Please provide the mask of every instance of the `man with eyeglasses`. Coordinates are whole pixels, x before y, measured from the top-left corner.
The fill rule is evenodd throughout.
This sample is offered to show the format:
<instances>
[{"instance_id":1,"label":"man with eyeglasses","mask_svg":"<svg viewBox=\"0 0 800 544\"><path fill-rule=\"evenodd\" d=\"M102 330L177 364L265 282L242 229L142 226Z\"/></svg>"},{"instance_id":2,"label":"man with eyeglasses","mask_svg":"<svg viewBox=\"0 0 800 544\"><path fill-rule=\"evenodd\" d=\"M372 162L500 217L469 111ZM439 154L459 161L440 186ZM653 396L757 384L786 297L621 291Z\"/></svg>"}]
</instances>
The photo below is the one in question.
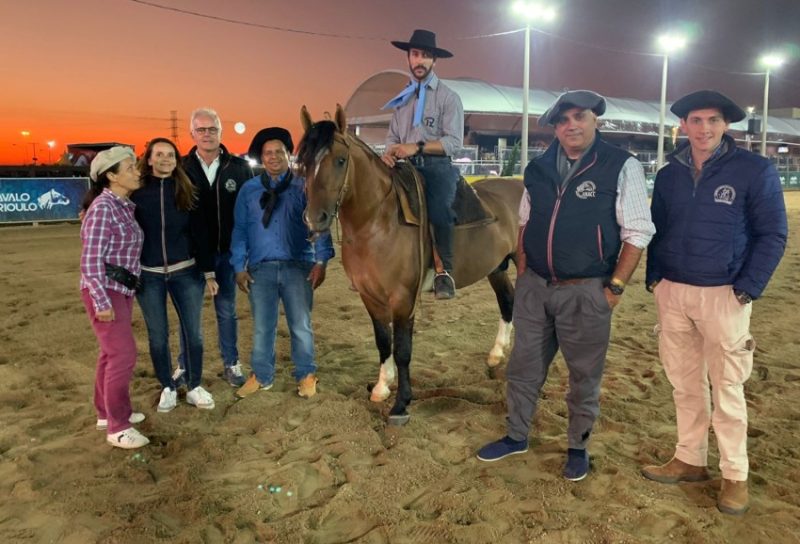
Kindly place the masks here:
<instances>
[{"instance_id":1,"label":"man with eyeglasses","mask_svg":"<svg viewBox=\"0 0 800 544\"><path fill-rule=\"evenodd\" d=\"M198 191L199 203L208 227L209 240L215 260L215 275L219 290L214 300L219 336L219 347L224 366L223 377L232 387L241 387L245 381L239 360L237 344L236 286L234 270L230 262L230 246L233 227L233 211L237 195L242 185L254 175L247 161L230 153L221 142L222 127L218 114L211 108L199 108L192 112L190 120L190 132L195 145L183 159L183 166Z\"/></svg>"}]
</instances>

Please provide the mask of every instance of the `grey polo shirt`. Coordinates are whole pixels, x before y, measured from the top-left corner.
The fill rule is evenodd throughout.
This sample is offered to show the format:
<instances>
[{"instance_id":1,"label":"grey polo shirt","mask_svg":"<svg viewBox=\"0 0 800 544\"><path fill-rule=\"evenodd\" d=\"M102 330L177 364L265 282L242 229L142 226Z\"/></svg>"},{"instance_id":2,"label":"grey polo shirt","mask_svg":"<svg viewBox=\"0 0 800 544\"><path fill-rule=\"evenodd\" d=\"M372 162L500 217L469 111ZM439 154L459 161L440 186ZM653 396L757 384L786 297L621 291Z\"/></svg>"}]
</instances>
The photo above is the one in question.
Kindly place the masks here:
<instances>
[{"instance_id":1,"label":"grey polo shirt","mask_svg":"<svg viewBox=\"0 0 800 544\"><path fill-rule=\"evenodd\" d=\"M435 73L427 86L424 112L422 122L418 127L412 127L417 98L410 100L404 105L396 109L392 117L386 141L387 146L398 143L415 143L421 141L440 141L447 155L451 156L463 146L464 122L463 106L459 96L439 80Z\"/></svg>"}]
</instances>

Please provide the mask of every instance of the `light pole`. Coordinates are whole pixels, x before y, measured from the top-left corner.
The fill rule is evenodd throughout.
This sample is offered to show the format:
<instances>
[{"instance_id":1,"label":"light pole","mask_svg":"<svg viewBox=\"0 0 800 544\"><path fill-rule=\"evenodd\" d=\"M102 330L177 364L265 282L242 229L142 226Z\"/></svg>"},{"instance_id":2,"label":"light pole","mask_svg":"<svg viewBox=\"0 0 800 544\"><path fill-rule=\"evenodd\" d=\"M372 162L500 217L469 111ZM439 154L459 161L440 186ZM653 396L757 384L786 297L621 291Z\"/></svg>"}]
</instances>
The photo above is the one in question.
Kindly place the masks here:
<instances>
[{"instance_id":1,"label":"light pole","mask_svg":"<svg viewBox=\"0 0 800 544\"><path fill-rule=\"evenodd\" d=\"M48 148L48 163L52 165L52 151L56 144L55 140L51 140L47 142Z\"/></svg>"},{"instance_id":2,"label":"light pole","mask_svg":"<svg viewBox=\"0 0 800 544\"><path fill-rule=\"evenodd\" d=\"M776 54L767 54L761 58L761 64L766 67L764 93L764 99L761 138L761 155L765 157L767 156L767 134L768 112L769 82L771 68L779 68L784 63L784 58Z\"/></svg>"},{"instance_id":3,"label":"light pole","mask_svg":"<svg viewBox=\"0 0 800 544\"><path fill-rule=\"evenodd\" d=\"M682 49L686 44L686 39L682 36L674 34L664 34L658 38L658 45L663 55L662 78L661 85L660 108L657 156L657 170L663 166L664 162L665 117L666 115L666 95L668 68L668 59L670 53Z\"/></svg>"},{"instance_id":4,"label":"light pole","mask_svg":"<svg viewBox=\"0 0 800 544\"><path fill-rule=\"evenodd\" d=\"M520 162L521 169L524 173L528 158L529 106L529 86L531 22L540 22L549 23L557 17L555 9L538 2L519 0L513 4L513 11L525 20L525 34L523 80L522 115Z\"/></svg>"}]
</instances>

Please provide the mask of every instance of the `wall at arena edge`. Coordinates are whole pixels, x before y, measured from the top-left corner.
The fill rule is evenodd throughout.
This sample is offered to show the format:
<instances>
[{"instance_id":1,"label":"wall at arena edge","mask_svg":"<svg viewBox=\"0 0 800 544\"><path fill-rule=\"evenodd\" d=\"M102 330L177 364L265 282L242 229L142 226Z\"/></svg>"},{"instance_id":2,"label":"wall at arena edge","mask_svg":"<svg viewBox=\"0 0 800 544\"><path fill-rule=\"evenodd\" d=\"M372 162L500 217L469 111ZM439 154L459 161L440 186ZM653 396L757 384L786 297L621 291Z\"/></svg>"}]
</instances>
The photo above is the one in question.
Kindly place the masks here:
<instances>
[{"instance_id":1,"label":"wall at arena edge","mask_svg":"<svg viewBox=\"0 0 800 544\"><path fill-rule=\"evenodd\" d=\"M0 224L60 221L77 220L82 199L89 186L89 178L0 178Z\"/></svg>"}]
</instances>

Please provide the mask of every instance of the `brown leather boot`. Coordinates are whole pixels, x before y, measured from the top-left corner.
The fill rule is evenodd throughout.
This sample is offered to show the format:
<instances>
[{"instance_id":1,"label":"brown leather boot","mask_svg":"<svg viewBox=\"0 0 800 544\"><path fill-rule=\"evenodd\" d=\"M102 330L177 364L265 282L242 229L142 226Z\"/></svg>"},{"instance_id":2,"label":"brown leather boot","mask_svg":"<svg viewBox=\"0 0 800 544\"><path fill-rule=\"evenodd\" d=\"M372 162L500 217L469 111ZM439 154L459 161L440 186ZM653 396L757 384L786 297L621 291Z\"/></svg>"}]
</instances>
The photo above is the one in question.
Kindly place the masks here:
<instances>
[{"instance_id":1,"label":"brown leather boot","mask_svg":"<svg viewBox=\"0 0 800 544\"><path fill-rule=\"evenodd\" d=\"M314 374L308 374L298 382L298 395L305 398L309 398L317 394L316 388L316 384L318 383L318 380Z\"/></svg>"},{"instance_id":2,"label":"brown leather boot","mask_svg":"<svg viewBox=\"0 0 800 544\"><path fill-rule=\"evenodd\" d=\"M708 480L710 477L706 466L696 466L688 464L674 457L668 463L659 466L653 465L644 467L641 471L642 475L647 478L662 483L674 484L681 482L695 482Z\"/></svg>"},{"instance_id":3,"label":"brown leather boot","mask_svg":"<svg viewBox=\"0 0 800 544\"><path fill-rule=\"evenodd\" d=\"M722 479L721 488L717 503L718 509L724 513L734 515L740 515L746 512L749 508L748 485L748 481L738 481Z\"/></svg>"}]
</instances>

